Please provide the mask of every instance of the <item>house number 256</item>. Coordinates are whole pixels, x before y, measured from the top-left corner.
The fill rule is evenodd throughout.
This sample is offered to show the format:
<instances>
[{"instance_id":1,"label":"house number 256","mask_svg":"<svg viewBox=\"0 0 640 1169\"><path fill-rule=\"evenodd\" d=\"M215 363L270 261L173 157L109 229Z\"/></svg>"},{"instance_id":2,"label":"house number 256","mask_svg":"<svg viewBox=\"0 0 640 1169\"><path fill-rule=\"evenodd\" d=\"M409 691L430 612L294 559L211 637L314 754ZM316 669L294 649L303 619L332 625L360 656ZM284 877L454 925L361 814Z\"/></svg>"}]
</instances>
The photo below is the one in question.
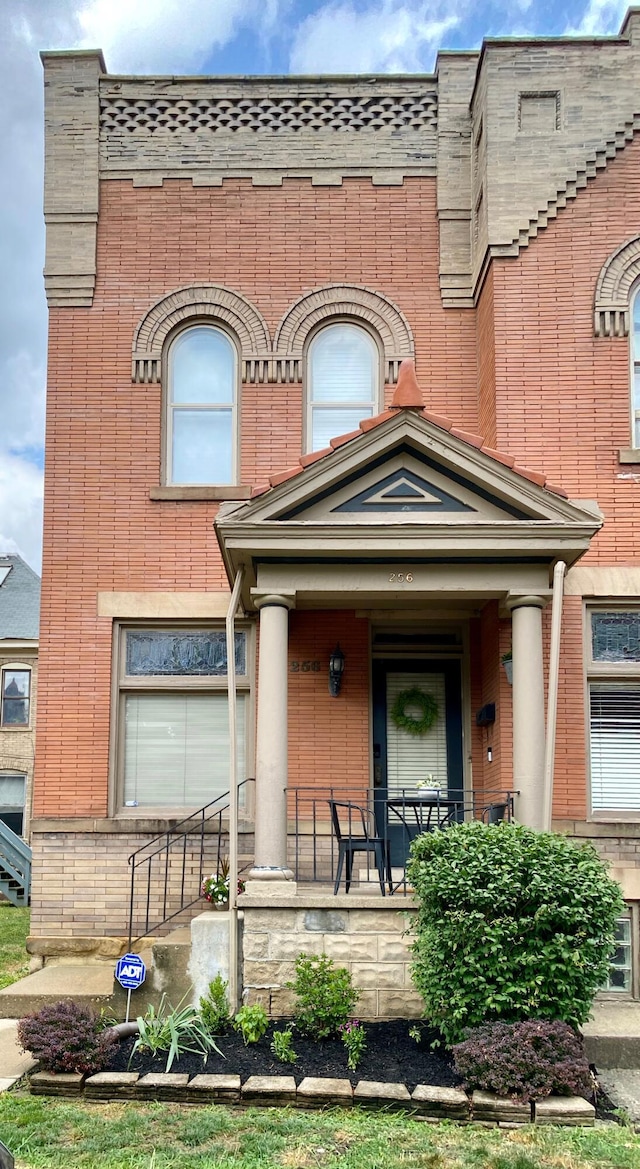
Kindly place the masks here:
<instances>
[{"instance_id":1,"label":"house number 256","mask_svg":"<svg viewBox=\"0 0 640 1169\"><path fill-rule=\"evenodd\" d=\"M412 583L414 578L412 572L390 572L389 577L389 583L395 583L399 584L408 583Z\"/></svg>"}]
</instances>

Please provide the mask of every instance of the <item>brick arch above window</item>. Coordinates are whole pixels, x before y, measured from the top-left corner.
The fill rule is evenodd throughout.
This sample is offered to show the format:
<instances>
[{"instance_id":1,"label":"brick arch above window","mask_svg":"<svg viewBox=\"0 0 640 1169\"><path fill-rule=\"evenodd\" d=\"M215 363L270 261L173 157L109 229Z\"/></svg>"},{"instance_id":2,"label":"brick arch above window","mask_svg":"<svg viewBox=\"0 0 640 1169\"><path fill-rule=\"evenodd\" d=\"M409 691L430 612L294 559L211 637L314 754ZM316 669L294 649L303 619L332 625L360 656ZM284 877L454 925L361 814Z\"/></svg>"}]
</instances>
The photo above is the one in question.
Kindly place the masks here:
<instances>
[{"instance_id":1,"label":"brick arch above window","mask_svg":"<svg viewBox=\"0 0 640 1169\"><path fill-rule=\"evenodd\" d=\"M266 382L269 378L271 339L267 325L261 314L247 298L225 287L217 285L194 285L177 289L157 301L147 312L138 325L134 336L132 359L132 380L137 383L161 382L163 347L171 332L180 325L201 322L217 323L228 326L238 338L241 352L242 382Z\"/></svg>"},{"instance_id":2,"label":"brick arch above window","mask_svg":"<svg viewBox=\"0 0 640 1169\"><path fill-rule=\"evenodd\" d=\"M379 293L362 286L346 284L331 284L316 289L300 297L287 311L280 323L275 335L272 380L279 382L298 382L302 380L303 353L310 334L320 325L334 319L347 318L367 325L378 335L383 349L385 382L394 383L397 379L400 362L405 358L414 356L415 350L412 330L405 316L393 301Z\"/></svg>"},{"instance_id":3,"label":"brick arch above window","mask_svg":"<svg viewBox=\"0 0 640 1169\"><path fill-rule=\"evenodd\" d=\"M596 336L602 337L617 336L624 337L628 336L630 327L630 304L633 287L640 277L640 235L636 235L624 243L608 257L600 272L595 293L594 328Z\"/></svg>"}]
</instances>

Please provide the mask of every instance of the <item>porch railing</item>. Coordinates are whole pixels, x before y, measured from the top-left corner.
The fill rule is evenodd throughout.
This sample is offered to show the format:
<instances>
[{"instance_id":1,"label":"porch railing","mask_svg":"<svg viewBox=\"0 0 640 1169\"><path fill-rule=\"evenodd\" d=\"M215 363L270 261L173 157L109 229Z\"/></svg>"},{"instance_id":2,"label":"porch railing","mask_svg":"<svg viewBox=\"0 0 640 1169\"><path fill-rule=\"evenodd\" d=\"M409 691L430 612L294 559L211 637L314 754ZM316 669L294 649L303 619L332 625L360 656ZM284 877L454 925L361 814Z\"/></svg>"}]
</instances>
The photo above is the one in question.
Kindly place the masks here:
<instances>
[{"instance_id":1,"label":"porch railing","mask_svg":"<svg viewBox=\"0 0 640 1169\"><path fill-rule=\"evenodd\" d=\"M202 882L206 875L219 870L221 860L229 852L228 833L229 791L153 838L129 856L130 877L128 943L129 948L143 937L160 929L199 901ZM238 785L239 793L255 780L247 779ZM238 865L242 868L241 856Z\"/></svg>"},{"instance_id":2,"label":"porch railing","mask_svg":"<svg viewBox=\"0 0 640 1169\"><path fill-rule=\"evenodd\" d=\"M6 899L16 906L25 907L29 905L30 897L32 853L31 847L0 820L0 891Z\"/></svg>"},{"instance_id":3,"label":"porch railing","mask_svg":"<svg viewBox=\"0 0 640 1169\"><path fill-rule=\"evenodd\" d=\"M492 790L452 799L444 793L425 794L415 787L397 789L388 794L332 785L326 787L308 786L289 788L289 861L298 882L333 884L336 874L339 848L331 824L330 801L347 802L363 808L374 833L387 837L392 845L393 886L395 890L408 891L406 868L411 840L423 831L444 830L452 824L474 819L489 823L513 820L515 791ZM363 853L358 860L358 868L364 879L378 885L378 875L373 863L373 853ZM361 834L359 819L354 816L354 833ZM356 887L358 874L353 878Z\"/></svg>"}]
</instances>

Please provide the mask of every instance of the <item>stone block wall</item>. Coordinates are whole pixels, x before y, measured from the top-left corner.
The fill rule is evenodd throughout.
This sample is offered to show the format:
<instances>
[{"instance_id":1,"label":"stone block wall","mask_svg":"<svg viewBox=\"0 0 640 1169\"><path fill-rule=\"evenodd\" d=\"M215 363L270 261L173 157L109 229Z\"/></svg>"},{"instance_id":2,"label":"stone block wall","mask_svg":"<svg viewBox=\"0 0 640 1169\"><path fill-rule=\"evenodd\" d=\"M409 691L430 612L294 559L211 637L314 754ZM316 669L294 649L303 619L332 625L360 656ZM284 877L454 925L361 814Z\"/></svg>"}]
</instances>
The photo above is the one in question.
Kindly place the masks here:
<instances>
[{"instance_id":1,"label":"stone block wall","mask_svg":"<svg viewBox=\"0 0 640 1169\"><path fill-rule=\"evenodd\" d=\"M246 895L239 900L244 913L243 957L245 1002L261 1002L270 1015L277 1017L292 1014L294 995L285 985L294 977L295 960L299 954L326 955L350 971L355 986L361 992L356 1014L365 1019L421 1016L424 1003L412 984L410 972L410 938L407 933L413 901L396 898L384 902L370 895L306 896L261 898Z\"/></svg>"}]
</instances>

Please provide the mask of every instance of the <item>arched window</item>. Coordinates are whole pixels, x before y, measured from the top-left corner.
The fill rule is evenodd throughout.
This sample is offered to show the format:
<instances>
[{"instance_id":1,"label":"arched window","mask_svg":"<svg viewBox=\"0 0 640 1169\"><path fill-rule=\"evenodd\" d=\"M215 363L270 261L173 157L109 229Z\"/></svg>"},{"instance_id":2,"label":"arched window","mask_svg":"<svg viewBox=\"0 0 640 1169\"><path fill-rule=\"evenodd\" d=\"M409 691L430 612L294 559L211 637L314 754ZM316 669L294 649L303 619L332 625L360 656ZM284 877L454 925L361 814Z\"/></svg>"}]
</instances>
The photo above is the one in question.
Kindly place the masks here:
<instances>
[{"instance_id":1,"label":"arched window","mask_svg":"<svg viewBox=\"0 0 640 1169\"><path fill-rule=\"evenodd\" d=\"M237 410L237 350L227 334L217 328L207 325L197 325L180 332L170 345L167 366L168 377L166 430L167 438L167 483L179 485L224 485L236 482Z\"/></svg>"},{"instance_id":2,"label":"arched window","mask_svg":"<svg viewBox=\"0 0 640 1169\"><path fill-rule=\"evenodd\" d=\"M635 287L631 301L630 328L631 362L631 404L632 426L632 443L634 449L640 449L640 284Z\"/></svg>"},{"instance_id":3,"label":"arched window","mask_svg":"<svg viewBox=\"0 0 640 1169\"><path fill-rule=\"evenodd\" d=\"M355 429L363 418L372 417L378 408L380 373L380 355L377 345L367 330L345 321L326 326L316 333L309 345L307 356L307 426L306 449L311 452L326 447L332 438Z\"/></svg>"}]
</instances>

